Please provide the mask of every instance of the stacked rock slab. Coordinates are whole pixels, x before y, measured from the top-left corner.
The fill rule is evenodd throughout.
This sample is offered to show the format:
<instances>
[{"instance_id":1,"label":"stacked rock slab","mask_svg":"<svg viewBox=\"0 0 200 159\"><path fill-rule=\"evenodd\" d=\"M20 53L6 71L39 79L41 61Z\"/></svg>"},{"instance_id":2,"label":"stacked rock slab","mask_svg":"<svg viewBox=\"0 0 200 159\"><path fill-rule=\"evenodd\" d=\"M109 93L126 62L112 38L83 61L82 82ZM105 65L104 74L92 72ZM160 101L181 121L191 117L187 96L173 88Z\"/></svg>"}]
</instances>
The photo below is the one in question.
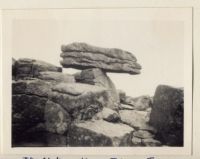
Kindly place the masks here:
<instances>
[{"instance_id":1,"label":"stacked rock slab","mask_svg":"<svg viewBox=\"0 0 200 159\"><path fill-rule=\"evenodd\" d=\"M106 72L126 73L133 74L139 74L140 72L141 67L137 62L137 60L134 55L129 52L120 49L112 48L102 48L94 46L84 43L73 43L71 44L62 46L62 50L61 57L64 59L61 61L61 65L65 68L74 68L84 70L82 69L95 68L99 68Z\"/></svg>"},{"instance_id":2,"label":"stacked rock slab","mask_svg":"<svg viewBox=\"0 0 200 159\"><path fill-rule=\"evenodd\" d=\"M110 101L109 107L112 109L118 109L119 107L120 102L119 100L119 96L115 87L113 83L107 75L106 72L124 73L135 74L139 74L140 72L141 67L137 62L137 60L134 55L129 52L120 49L112 48L111 49L107 48L102 48L94 46L84 43L74 43L67 45L63 45L61 48L62 51L61 56L64 59L61 61L61 65L66 68L73 68L80 69L83 71L82 72L75 75L75 78L77 82L90 84L99 86L104 87L108 89L110 93L109 101Z\"/></svg>"}]
</instances>

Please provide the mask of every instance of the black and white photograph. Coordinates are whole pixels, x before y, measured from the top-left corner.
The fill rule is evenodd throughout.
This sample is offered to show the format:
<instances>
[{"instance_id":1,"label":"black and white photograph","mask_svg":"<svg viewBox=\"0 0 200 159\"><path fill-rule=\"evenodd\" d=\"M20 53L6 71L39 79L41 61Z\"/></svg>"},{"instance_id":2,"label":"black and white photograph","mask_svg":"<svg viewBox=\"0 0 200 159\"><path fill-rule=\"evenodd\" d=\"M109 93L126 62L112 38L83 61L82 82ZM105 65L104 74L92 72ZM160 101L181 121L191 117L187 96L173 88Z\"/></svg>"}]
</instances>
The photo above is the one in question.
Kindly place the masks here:
<instances>
[{"instance_id":1,"label":"black and white photograph","mask_svg":"<svg viewBox=\"0 0 200 159\"><path fill-rule=\"evenodd\" d=\"M13 149L22 148L72 148L102 148L113 147L134 149L147 147L151 148L158 147L162 149L167 148L170 154L170 148L191 148L191 135L192 89L192 65L191 44L187 42L191 40L191 32L190 9L150 8L123 8L121 9L81 9L9 10L4 12L5 25L3 29L8 37L5 42L6 48L11 55L9 59L10 75L10 101L9 117L10 121L7 130L10 130L10 139L6 140Z\"/></svg>"}]
</instances>

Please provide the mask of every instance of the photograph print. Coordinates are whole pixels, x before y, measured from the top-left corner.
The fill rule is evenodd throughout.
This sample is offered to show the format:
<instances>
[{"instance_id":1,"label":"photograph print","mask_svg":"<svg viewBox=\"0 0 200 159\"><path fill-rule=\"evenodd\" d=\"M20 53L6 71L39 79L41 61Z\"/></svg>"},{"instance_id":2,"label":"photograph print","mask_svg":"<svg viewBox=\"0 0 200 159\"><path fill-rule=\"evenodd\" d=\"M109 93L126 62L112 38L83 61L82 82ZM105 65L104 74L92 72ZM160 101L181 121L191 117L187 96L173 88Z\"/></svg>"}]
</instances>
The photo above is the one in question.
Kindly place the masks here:
<instances>
[{"instance_id":1,"label":"photograph print","mask_svg":"<svg viewBox=\"0 0 200 159\"><path fill-rule=\"evenodd\" d=\"M18 147L184 147L184 141L184 68L184 22L180 21L164 19L160 20L152 17L156 17L156 13L171 15L169 10L158 11L133 9L126 9L116 10L102 9L64 10L55 10L49 15L44 11L36 10L20 11L24 17L14 19L12 23L12 78L12 96L11 147ZM142 17L137 13L143 13Z\"/></svg>"}]
</instances>

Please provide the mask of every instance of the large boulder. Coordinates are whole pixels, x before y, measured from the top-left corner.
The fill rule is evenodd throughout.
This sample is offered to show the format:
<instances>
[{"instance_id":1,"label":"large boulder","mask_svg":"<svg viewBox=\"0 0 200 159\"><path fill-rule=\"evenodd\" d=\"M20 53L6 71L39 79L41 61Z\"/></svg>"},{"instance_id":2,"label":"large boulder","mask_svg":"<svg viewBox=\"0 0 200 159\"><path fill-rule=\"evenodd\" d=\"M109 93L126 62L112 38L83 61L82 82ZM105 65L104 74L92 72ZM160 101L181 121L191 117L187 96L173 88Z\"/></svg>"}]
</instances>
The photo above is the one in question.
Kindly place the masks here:
<instances>
[{"instance_id":1,"label":"large boulder","mask_svg":"<svg viewBox=\"0 0 200 159\"><path fill-rule=\"evenodd\" d=\"M61 65L66 68L74 68L84 70L82 69L95 68L99 68L106 72L129 73L130 74L139 74L140 72L141 67L137 62L137 60L135 56L131 53L120 49L112 48L113 49L106 48L102 48L94 46L84 43L75 43L77 42L66 45L62 45L61 50L62 50L61 57L64 59L61 61Z\"/></svg>"},{"instance_id":2,"label":"large boulder","mask_svg":"<svg viewBox=\"0 0 200 159\"><path fill-rule=\"evenodd\" d=\"M103 108L104 107L109 107L109 101L108 103L109 95L108 91L104 87L100 87L86 84L70 83L61 83L56 85L52 88L52 93L50 97L51 100L60 105L71 115L74 120L87 120L92 118L96 113L100 112Z\"/></svg>"},{"instance_id":3,"label":"large boulder","mask_svg":"<svg viewBox=\"0 0 200 159\"><path fill-rule=\"evenodd\" d=\"M100 69L96 68L92 68L94 69L87 69L75 74L75 78L76 82L89 84L97 86L106 88L108 90L109 94L109 99L108 97L109 103L109 107L113 109L118 109L120 103L119 96L114 84L111 80L107 75L107 74Z\"/></svg>"},{"instance_id":4,"label":"large boulder","mask_svg":"<svg viewBox=\"0 0 200 159\"><path fill-rule=\"evenodd\" d=\"M40 72L48 71L57 72L62 72L62 68L60 67L55 66L51 64L47 63L43 61L33 59L23 58L18 60L15 63L15 69L16 79L33 78L38 76Z\"/></svg>"},{"instance_id":5,"label":"large boulder","mask_svg":"<svg viewBox=\"0 0 200 159\"><path fill-rule=\"evenodd\" d=\"M163 85L161 85L157 87L153 100L153 107L150 116L150 124L154 126L157 130L158 132L157 136L159 140L163 143L167 145L174 146L183 146L183 113L184 107L183 109L184 103L184 93L183 89L174 88L169 86Z\"/></svg>"},{"instance_id":6,"label":"large boulder","mask_svg":"<svg viewBox=\"0 0 200 159\"><path fill-rule=\"evenodd\" d=\"M69 138L68 142L69 146L130 146L131 142L131 135L134 130L134 129L124 124L118 123L112 123L102 120L94 120L92 121L88 121L74 124L69 132L68 136Z\"/></svg>"}]
</instances>

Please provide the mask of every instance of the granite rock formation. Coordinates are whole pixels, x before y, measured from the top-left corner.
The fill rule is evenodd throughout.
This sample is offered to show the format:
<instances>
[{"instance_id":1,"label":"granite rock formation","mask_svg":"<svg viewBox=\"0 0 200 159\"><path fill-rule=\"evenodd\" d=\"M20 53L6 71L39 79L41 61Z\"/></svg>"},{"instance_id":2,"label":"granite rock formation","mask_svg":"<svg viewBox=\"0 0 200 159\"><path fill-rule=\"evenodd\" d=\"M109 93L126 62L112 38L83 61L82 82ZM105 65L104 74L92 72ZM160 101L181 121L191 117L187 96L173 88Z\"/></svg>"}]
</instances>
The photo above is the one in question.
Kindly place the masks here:
<instances>
[{"instance_id":1,"label":"granite rock formation","mask_svg":"<svg viewBox=\"0 0 200 159\"><path fill-rule=\"evenodd\" d=\"M111 49L95 47L84 43L73 43L68 45L62 46L62 55L63 59L60 63L66 68L72 67L82 70L74 75L63 73L61 68L45 62L33 59L20 59L18 60L12 59L12 147L34 146L38 147L43 146L65 147L70 146L140 146L156 146L169 145L178 146L182 145L183 127L183 90L173 88L166 86L159 86L153 98L148 96L133 97L127 96L125 92L117 90L114 84L107 74L107 72L139 74L141 68L134 55L126 51L119 49Z\"/></svg>"},{"instance_id":2,"label":"granite rock formation","mask_svg":"<svg viewBox=\"0 0 200 159\"><path fill-rule=\"evenodd\" d=\"M84 70L82 69L95 68L99 68L106 72L126 73L133 74L139 74L140 72L141 67L137 62L137 61L136 57L132 54L130 52L119 49L113 48L112 49L108 48L102 48L94 46L84 43L72 43L67 45L63 45L61 49L62 50L61 57L64 59L61 61L61 65L66 68L74 68Z\"/></svg>"}]
</instances>

